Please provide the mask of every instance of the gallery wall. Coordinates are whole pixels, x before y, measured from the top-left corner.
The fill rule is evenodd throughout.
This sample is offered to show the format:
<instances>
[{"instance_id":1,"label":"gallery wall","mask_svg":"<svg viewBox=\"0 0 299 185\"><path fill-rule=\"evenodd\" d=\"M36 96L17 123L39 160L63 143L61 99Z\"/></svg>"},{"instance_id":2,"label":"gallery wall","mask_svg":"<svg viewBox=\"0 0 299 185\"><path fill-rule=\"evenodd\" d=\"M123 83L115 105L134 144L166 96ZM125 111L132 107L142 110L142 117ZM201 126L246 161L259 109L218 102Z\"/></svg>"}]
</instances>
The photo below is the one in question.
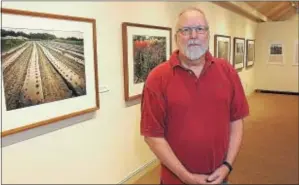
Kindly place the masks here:
<instances>
[{"instance_id":1,"label":"gallery wall","mask_svg":"<svg viewBox=\"0 0 299 185\"><path fill-rule=\"evenodd\" d=\"M100 93L100 110L96 112L83 121L74 121L86 116L81 116L66 120L59 124L71 125L54 131L46 132L55 124L43 126L43 133L27 140L20 141L2 148L2 183L99 183L109 183L113 184L122 182L143 167L156 159L154 155L148 148L139 134L140 104L139 100L124 102L123 68L121 22L130 22L170 27L174 28L175 17L183 8L191 5L200 7L204 11L209 22L211 31L210 50L213 54L213 34L228 35L232 37L243 37L247 39L254 39L257 23L208 2L198 3L168 2L68 2L2 2L2 7L34 11L92 18L96 19L96 26L99 87L106 87L108 91ZM246 94L250 95L254 89L255 83L254 73L255 67L239 72ZM2 138L5 143L9 142L13 137ZM173 50L177 48L173 39ZM31 133L37 132L37 129L31 129ZM71 122L79 122L75 124Z\"/></svg>"},{"instance_id":2,"label":"gallery wall","mask_svg":"<svg viewBox=\"0 0 299 185\"><path fill-rule=\"evenodd\" d=\"M298 42L298 16L294 16L294 17L287 21L275 22L262 23L258 25L256 33L256 40L257 38L256 47L256 88L263 90L279 91L294 92L298 92L298 65L294 65L295 55L295 43ZM270 43L281 43L283 47L283 64L269 64L269 47Z\"/></svg>"}]
</instances>

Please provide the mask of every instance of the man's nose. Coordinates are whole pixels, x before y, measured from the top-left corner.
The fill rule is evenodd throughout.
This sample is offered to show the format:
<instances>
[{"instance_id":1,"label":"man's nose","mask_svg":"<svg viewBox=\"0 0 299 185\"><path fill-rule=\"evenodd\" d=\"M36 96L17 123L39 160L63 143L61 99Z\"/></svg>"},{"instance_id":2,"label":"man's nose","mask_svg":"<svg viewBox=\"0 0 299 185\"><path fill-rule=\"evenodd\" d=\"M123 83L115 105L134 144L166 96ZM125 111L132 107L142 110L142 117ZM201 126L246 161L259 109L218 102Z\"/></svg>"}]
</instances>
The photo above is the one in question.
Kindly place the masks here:
<instances>
[{"instance_id":1,"label":"man's nose","mask_svg":"<svg viewBox=\"0 0 299 185\"><path fill-rule=\"evenodd\" d=\"M195 29L191 29L191 32L190 37L192 38L196 38L197 36L196 30Z\"/></svg>"}]
</instances>

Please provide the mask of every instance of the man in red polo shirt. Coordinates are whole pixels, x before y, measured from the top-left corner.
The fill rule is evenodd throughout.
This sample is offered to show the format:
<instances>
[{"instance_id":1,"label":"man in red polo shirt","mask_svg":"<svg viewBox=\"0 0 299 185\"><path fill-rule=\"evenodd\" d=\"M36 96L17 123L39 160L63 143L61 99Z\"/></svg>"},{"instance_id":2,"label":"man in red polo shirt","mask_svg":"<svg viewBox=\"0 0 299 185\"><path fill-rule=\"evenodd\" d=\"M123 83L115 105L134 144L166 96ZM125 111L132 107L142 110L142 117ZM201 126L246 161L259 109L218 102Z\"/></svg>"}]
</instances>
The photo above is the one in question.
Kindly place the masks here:
<instances>
[{"instance_id":1,"label":"man in red polo shirt","mask_svg":"<svg viewBox=\"0 0 299 185\"><path fill-rule=\"evenodd\" d=\"M177 23L175 37L177 45L179 49L172 54L169 60L161 64L152 70L148 76L144 86L141 105L142 112L141 117L141 133L145 138L146 142L161 162L162 166L161 177L161 183L166 184L219 184L224 182L227 178L239 150L242 138L243 128L243 118L249 115L249 107L237 72L228 62L223 59L214 58L208 50L209 38L209 30L208 23L203 12L196 8L188 8L179 15Z\"/></svg>"}]
</instances>

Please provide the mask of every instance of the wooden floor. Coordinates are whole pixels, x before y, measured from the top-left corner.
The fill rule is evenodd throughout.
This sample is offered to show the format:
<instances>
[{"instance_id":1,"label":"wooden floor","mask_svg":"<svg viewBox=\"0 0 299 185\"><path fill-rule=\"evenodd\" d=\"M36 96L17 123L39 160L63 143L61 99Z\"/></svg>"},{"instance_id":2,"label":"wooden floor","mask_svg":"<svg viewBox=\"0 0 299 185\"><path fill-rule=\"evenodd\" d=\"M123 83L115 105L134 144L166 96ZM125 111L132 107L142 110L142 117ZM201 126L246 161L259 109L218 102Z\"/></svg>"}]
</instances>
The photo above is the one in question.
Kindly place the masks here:
<instances>
[{"instance_id":1,"label":"wooden floor","mask_svg":"<svg viewBox=\"0 0 299 185\"><path fill-rule=\"evenodd\" d=\"M234 169L229 178L230 184L298 184L298 103L299 97L295 95L263 94L256 93L249 97L249 102L251 115L245 120L243 143L239 154L234 164ZM159 179L160 167L157 167L138 180L135 184L159 184Z\"/></svg>"}]
</instances>

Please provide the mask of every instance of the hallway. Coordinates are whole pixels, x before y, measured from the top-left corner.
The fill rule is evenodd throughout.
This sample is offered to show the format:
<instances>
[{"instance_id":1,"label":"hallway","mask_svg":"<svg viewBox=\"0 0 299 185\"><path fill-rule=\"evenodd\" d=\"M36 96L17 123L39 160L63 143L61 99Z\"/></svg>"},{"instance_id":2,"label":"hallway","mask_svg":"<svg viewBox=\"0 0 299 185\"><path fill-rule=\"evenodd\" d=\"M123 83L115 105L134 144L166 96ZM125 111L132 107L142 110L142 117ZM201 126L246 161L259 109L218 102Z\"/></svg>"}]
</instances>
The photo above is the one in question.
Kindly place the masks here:
<instances>
[{"instance_id":1,"label":"hallway","mask_svg":"<svg viewBox=\"0 0 299 185\"><path fill-rule=\"evenodd\" d=\"M289 184L298 184L298 96L293 95L267 94L255 93L248 99L250 106L250 116L245 120L243 144L239 154L234 164L234 169L230 176L229 180L231 184L280 184L284 183ZM159 166L138 180L135 184L159 184Z\"/></svg>"}]
</instances>

